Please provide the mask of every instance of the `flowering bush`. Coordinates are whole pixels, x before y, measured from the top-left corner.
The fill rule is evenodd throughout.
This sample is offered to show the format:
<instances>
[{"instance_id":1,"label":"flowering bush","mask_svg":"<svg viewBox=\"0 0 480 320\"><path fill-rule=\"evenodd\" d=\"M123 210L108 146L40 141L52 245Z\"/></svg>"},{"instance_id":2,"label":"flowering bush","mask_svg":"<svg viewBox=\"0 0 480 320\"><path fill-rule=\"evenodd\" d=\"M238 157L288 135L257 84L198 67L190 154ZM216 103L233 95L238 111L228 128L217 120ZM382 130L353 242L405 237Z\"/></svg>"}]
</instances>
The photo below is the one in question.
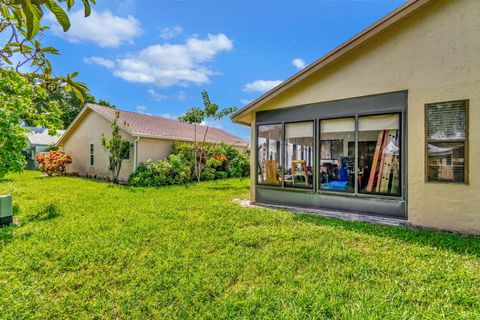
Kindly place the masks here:
<instances>
[{"instance_id":1,"label":"flowering bush","mask_svg":"<svg viewBox=\"0 0 480 320\"><path fill-rule=\"evenodd\" d=\"M37 154L35 158L40 165L40 169L44 172L51 176L54 174L59 174L63 175L66 171L66 165L72 163L71 157L61 150L51 151Z\"/></svg>"},{"instance_id":2,"label":"flowering bush","mask_svg":"<svg viewBox=\"0 0 480 320\"><path fill-rule=\"evenodd\" d=\"M195 147L192 143L177 142L173 144L172 154L164 160L154 162L150 161L140 164L134 173L130 175L128 183L133 186L150 186L154 187L187 183L196 180L195 174ZM200 175L201 180L205 181L219 179L225 179L231 177L244 177L249 175L249 159L247 154L236 149L229 145L223 143L221 144L205 144L201 158L201 163L202 169Z\"/></svg>"},{"instance_id":3,"label":"flowering bush","mask_svg":"<svg viewBox=\"0 0 480 320\"><path fill-rule=\"evenodd\" d=\"M201 176L202 180L206 180L221 179L231 177L245 177L249 175L250 171L250 166L248 154L245 152L240 151L232 146L224 143L219 144L205 144L204 153L202 156L202 171L207 171ZM184 161L190 165L192 174L194 171L194 155L195 153L193 143L176 142L173 146L172 153L181 157Z\"/></svg>"}]
</instances>

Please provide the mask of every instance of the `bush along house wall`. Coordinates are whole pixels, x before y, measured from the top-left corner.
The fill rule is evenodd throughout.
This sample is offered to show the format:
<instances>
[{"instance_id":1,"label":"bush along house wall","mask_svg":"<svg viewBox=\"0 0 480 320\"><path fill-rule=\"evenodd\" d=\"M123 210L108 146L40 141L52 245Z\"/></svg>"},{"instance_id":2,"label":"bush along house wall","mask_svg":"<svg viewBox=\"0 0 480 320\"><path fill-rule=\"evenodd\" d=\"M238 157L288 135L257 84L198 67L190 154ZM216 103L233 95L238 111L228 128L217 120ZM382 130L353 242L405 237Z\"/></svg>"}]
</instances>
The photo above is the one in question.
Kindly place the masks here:
<instances>
[{"instance_id":1,"label":"bush along house wall","mask_svg":"<svg viewBox=\"0 0 480 320\"><path fill-rule=\"evenodd\" d=\"M133 186L154 187L189 183L197 180L195 176L195 147L193 143L175 142L172 148L172 153L165 159L154 162L148 161L139 165L137 169L129 178L128 184ZM237 150L233 146L222 143L220 144L205 144L202 149L201 153L201 169L200 180L205 181L219 179L247 177L250 172L250 163L248 153Z\"/></svg>"}]
</instances>

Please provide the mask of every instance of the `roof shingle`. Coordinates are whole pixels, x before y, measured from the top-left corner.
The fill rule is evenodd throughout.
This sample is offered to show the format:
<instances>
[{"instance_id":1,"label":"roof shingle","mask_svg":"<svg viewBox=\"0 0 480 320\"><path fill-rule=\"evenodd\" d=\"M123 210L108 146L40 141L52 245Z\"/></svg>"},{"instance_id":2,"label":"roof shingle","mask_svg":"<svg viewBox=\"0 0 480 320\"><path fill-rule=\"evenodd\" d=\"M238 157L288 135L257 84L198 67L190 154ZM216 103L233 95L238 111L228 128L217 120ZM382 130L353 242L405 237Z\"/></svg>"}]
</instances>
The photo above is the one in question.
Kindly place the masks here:
<instances>
[{"instance_id":1,"label":"roof shingle","mask_svg":"<svg viewBox=\"0 0 480 320\"><path fill-rule=\"evenodd\" d=\"M120 110L94 104L87 104L88 107L112 121L115 117L115 112L120 111L119 124L126 122L128 126L125 129L133 135L142 135L175 140L190 141L194 141L195 135L195 126L192 124L184 123L179 121L127 111ZM230 144L240 146L247 146L248 142L221 129L210 127L208 130L206 140L207 142L216 143L224 142ZM207 127L202 125L197 125L197 141L202 141Z\"/></svg>"}]
</instances>

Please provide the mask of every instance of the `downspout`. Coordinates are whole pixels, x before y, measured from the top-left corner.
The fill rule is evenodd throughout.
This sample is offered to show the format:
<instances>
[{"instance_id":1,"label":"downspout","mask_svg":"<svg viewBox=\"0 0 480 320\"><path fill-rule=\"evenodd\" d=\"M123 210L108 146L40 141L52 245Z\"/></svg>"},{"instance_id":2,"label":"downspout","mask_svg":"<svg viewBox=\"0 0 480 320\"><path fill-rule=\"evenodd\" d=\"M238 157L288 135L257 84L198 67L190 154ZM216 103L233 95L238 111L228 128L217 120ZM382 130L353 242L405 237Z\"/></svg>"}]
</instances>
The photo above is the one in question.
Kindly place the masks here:
<instances>
[{"instance_id":1,"label":"downspout","mask_svg":"<svg viewBox=\"0 0 480 320\"><path fill-rule=\"evenodd\" d=\"M133 174L136 170L137 166L137 147L139 139L139 137L137 136L133 144L134 148L133 163Z\"/></svg>"}]
</instances>

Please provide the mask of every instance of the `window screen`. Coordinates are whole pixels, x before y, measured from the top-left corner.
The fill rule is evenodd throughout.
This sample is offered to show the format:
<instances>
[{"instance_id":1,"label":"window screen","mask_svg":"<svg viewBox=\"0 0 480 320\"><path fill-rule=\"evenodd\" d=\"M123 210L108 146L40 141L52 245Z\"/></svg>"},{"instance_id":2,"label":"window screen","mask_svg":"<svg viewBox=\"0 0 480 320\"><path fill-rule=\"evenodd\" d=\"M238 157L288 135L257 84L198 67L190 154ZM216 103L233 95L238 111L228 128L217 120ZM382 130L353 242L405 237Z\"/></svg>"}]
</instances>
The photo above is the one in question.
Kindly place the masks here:
<instances>
[{"instance_id":1,"label":"window screen","mask_svg":"<svg viewBox=\"0 0 480 320\"><path fill-rule=\"evenodd\" d=\"M427 181L448 182L465 182L466 145L467 141L467 100L460 101L426 104L426 130L427 152Z\"/></svg>"},{"instance_id":2,"label":"window screen","mask_svg":"<svg viewBox=\"0 0 480 320\"><path fill-rule=\"evenodd\" d=\"M304 188L313 188L313 174L314 170L313 166L314 148L314 140L313 136L314 128L314 124L312 120L307 122L289 123L285 124L285 155L284 178L284 184L289 187Z\"/></svg>"},{"instance_id":3,"label":"window screen","mask_svg":"<svg viewBox=\"0 0 480 320\"><path fill-rule=\"evenodd\" d=\"M258 147L257 153L258 157L257 165L258 183L261 184L275 185L282 186L282 174L281 151L282 124L274 124L272 125L264 125L258 126L257 148Z\"/></svg>"},{"instance_id":4,"label":"window screen","mask_svg":"<svg viewBox=\"0 0 480 320\"><path fill-rule=\"evenodd\" d=\"M320 151L319 172L320 188L325 191L331 191L353 193L355 182L355 157L354 150L350 155L348 150L350 142L355 144L355 118L351 117L349 118L329 119L321 120L320 125Z\"/></svg>"},{"instance_id":5,"label":"window screen","mask_svg":"<svg viewBox=\"0 0 480 320\"><path fill-rule=\"evenodd\" d=\"M359 117L358 148L358 189L360 193L377 194L382 194L394 196L400 196L401 192L401 149L400 114L385 114L383 115L376 115Z\"/></svg>"}]
</instances>

